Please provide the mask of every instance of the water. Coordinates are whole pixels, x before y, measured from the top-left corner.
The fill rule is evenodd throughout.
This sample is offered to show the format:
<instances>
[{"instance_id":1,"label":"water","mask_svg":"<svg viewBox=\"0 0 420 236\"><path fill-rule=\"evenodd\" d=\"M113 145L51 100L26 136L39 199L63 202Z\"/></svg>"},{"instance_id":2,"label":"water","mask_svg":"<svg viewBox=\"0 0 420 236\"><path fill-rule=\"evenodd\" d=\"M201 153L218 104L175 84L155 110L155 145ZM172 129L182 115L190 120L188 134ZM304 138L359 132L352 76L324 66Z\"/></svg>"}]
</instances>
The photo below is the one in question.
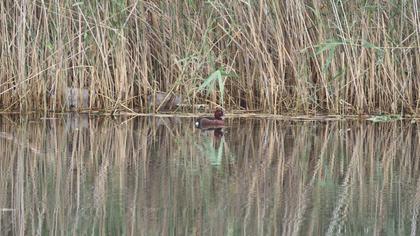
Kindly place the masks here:
<instances>
[{"instance_id":1,"label":"water","mask_svg":"<svg viewBox=\"0 0 420 236\"><path fill-rule=\"evenodd\" d=\"M248 119L230 119L224 133L212 131L204 132L193 128L194 120L187 118L111 118L67 115L53 118L2 116L0 121L0 235L237 235L415 235L419 233L420 181L420 130L417 125L406 122L375 123L352 121L330 122L308 121L283 121Z\"/></svg>"}]
</instances>

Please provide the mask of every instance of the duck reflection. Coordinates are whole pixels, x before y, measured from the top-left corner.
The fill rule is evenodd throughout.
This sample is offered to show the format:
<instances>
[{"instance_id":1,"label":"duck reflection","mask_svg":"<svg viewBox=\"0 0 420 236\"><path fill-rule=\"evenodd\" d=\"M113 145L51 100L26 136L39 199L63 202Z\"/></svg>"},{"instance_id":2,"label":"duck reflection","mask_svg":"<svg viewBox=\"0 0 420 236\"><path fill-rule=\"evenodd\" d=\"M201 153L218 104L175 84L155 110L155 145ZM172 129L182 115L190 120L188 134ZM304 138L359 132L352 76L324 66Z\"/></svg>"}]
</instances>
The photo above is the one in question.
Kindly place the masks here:
<instances>
[{"instance_id":1,"label":"duck reflection","mask_svg":"<svg viewBox=\"0 0 420 236\"><path fill-rule=\"evenodd\" d=\"M200 146L200 150L209 158L211 164L217 166L221 164L223 157L225 141L224 136L224 132L222 128L211 128L207 129L199 129L206 134L209 134L206 139L205 138Z\"/></svg>"}]
</instances>

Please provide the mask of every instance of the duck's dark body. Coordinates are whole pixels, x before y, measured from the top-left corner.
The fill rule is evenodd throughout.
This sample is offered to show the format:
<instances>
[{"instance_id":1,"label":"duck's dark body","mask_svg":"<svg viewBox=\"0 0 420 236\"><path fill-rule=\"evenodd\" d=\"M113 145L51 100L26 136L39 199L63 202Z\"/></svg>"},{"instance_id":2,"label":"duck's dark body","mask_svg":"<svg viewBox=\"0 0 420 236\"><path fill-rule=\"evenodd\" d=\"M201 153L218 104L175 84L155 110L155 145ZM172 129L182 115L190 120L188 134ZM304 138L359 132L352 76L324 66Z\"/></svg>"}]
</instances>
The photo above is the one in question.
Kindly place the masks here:
<instances>
[{"instance_id":1,"label":"duck's dark body","mask_svg":"<svg viewBox=\"0 0 420 236\"><path fill-rule=\"evenodd\" d=\"M196 127L202 129L206 129L219 128L224 126L223 113L223 111L219 108L217 109L216 109L214 114L214 118L208 117L202 117L197 120L195 124Z\"/></svg>"}]
</instances>

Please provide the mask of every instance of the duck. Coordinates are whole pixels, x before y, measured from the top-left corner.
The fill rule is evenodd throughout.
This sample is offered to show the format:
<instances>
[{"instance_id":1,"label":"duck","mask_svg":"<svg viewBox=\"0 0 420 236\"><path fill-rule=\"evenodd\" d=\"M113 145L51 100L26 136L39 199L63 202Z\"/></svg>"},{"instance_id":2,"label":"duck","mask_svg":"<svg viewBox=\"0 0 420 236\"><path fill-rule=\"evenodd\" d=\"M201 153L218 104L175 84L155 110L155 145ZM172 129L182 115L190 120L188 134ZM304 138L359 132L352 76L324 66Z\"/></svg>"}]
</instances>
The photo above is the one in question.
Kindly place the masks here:
<instances>
[{"instance_id":1,"label":"duck","mask_svg":"<svg viewBox=\"0 0 420 236\"><path fill-rule=\"evenodd\" d=\"M222 109L220 108L216 108L214 112L214 118L208 117L202 117L198 119L195 123L196 128L203 129L215 129L220 128L224 126L224 114Z\"/></svg>"}]
</instances>

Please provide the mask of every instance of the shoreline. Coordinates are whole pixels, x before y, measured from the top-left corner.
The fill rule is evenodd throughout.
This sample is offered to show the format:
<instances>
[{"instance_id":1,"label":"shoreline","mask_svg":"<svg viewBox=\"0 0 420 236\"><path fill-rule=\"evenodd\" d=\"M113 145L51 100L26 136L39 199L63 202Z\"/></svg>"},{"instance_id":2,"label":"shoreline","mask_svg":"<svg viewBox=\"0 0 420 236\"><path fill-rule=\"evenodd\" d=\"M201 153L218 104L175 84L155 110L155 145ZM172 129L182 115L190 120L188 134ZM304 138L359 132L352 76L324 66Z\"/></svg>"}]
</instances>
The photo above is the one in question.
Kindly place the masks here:
<instances>
[{"instance_id":1,"label":"shoreline","mask_svg":"<svg viewBox=\"0 0 420 236\"><path fill-rule=\"evenodd\" d=\"M254 113L233 111L233 112L225 114L225 118L229 118L233 119L238 118L251 118L277 120L292 120L315 121L345 120L367 120L381 122L403 120L420 120L420 115L412 115L404 114L406 115L394 114L379 114L381 115L367 114L360 115L348 114L341 115L333 114L323 114L319 115L315 114L288 114L280 115L265 113ZM211 116L213 113L197 113L179 112L167 113L163 112L159 113L146 113L124 112L103 112L99 111L65 112L47 112L45 113L34 111L28 112L0 112L0 116L15 115L23 116L38 115L44 116L43 119L54 119L56 115L84 115L109 117L122 117L126 116L135 117L151 117L164 118L168 117L189 118L195 118L203 116ZM373 120L376 119L380 119L382 118L386 120Z\"/></svg>"}]
</instances>

